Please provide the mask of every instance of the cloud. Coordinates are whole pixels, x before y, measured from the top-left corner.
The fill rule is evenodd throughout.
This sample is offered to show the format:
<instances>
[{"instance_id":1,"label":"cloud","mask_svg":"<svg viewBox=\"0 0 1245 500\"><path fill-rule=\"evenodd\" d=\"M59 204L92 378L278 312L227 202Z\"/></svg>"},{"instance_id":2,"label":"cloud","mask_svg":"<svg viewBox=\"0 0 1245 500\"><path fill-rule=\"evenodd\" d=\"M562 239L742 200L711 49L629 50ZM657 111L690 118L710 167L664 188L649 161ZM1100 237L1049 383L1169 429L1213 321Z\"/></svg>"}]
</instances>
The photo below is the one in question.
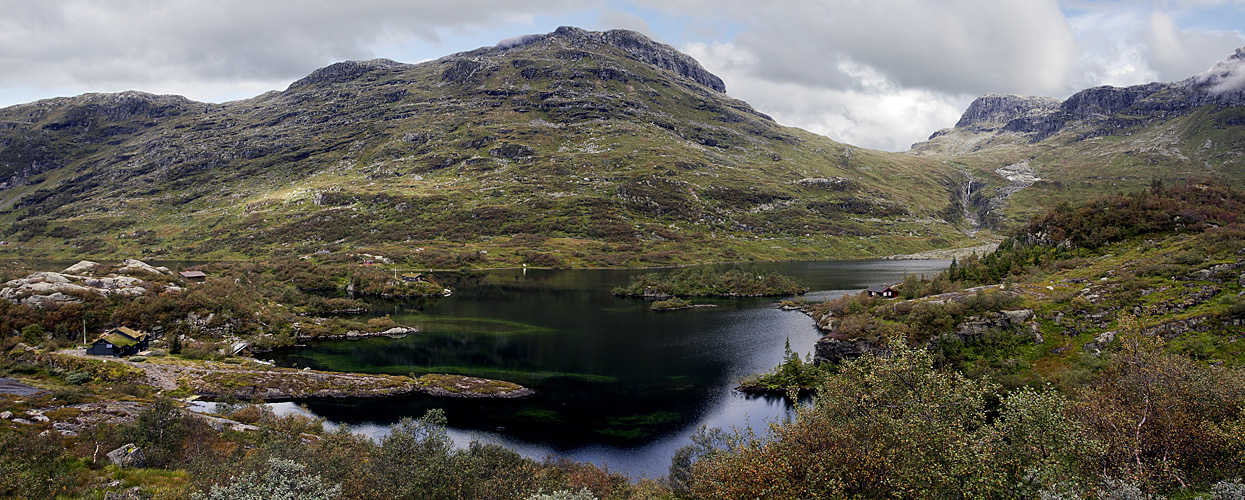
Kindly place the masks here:
<instances>
[{"instance_id":1,"label":"cloud","mask_svg":"<svg viewBox=\"0 0 1245 500\"><path fill-rule=\"evenodd\" d=\"M951 94L1001 92L1049 93L1063 90L1065 72L1075 58L1075 38L1054 0L1027 0L1008 2L973 0L878 2L805 0L761 4L750 0L694 0L666 8L681 8L689 15L702 8L748 23L748 28L732 42L755 53L762 61L752 70L755 77L847 90L855 80L838 69L838 63L845 59L871 67L902 87L922 88ZM656 8L662 4L653 0L648 4Z\"/></svg>"},{"instance_id":2,"label":"cloud","mask_svg":"<svg viewBox=\"0 0 1245 500\"><path fill-rule=\"evenodd\" d=\"M514 0L502 3L483 0L437 1L305 0L295 3L276 0L228 0L173 2L150 0L119 0L100 3L80 0L0 1L5 17L0 22L0 62L7 70L0 74L0 85L54 88L88 84L95 90L114 90L120 87L147 88L172 82L231 85L252 82L283 86L315 69L340 60L374 58L377 46L417 42L436 46L447 33L480 30L497 25L530 21L534 12L561 12L583 8L584 3L567 0Z\"/></svg>"},{"instance_id":3,"label":"cloud","mask_svg":"<svg viewBox=\"0 0 1245 500\"><path fill-rule=\"evenodd\" d=\"M1232 53L1237 48L1245 44L1245 38L1239 32L1180 29L1173 15L1167 12L1156 10L1150 15L1149 31L1143 36L1145 46L1149 48L1149 63L1156 71L1161 82L1179 80L1206 70L1210 64Z\"/></svg>"},{"instance_id":4,"label":"cloud","mask_svg":"<svg viewBox=\"0 0 1245 500\"><path fill-rule=\"evenodd\" d=\"M896 151L908 149L912 143L926 139L933 131L955 124L965 107L975 96L949 94L923 89L901 87L871 67L845 59L838 62L835 69L857 83L844 88L829 89L819 85L754 77L749 74L762 58L746 49L729 43L706 44L694 43L684 47L686 51L727 82L732 97L748 96L744 99L782 124L796 126L850 144L869 148Z\"/></svg>"}]
</instances>

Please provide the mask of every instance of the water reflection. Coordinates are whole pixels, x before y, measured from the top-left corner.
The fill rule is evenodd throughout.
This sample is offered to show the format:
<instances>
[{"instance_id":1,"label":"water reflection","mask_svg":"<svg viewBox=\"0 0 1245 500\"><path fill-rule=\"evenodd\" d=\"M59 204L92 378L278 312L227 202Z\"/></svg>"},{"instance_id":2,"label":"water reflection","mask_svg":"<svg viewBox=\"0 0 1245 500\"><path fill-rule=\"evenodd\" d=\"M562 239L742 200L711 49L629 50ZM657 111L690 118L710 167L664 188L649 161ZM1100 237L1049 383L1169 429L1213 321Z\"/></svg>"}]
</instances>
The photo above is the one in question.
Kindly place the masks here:
<instances>
[{"instance_id":1,"label":"water reflection","mask_svg":"<svg viewBox=\"0 0 1245 500\"><path fill-rule=\"evenodd\" d=\"M820 335L807 315L774 309L775 299L700 299L696 302L717 304L716 308L660 313L648 310L646 301L613 297L608 291L646 270L539 270L535 269L437 274L436 279L455 290L451 298L428 301L374 301L375 308L400 323L420 328L420 332L398 340L385 338L329 342L273 353L280 364L325 369L404 374L444 372L513 380L538 390L537 396L520 400L441 399L421 396L360 400L310 401L306 408L315 414L373 435L404 416L418 417L431 408L443 408L459 443L474 438L504 444L537 459L551 453L600 464L636 477L665 475L670 457L700 425L763 429L769 422L783 419L790 408L779 399L748 398L731 390L738 379L780 363L786 341L803 357ZM820 300L875 284L900 282L905 274L933 274L946 267L947 261L855 261L748 264L754 272L774 271L798 277L814 290L808 297Z\"/></svg>"}]
</instances>

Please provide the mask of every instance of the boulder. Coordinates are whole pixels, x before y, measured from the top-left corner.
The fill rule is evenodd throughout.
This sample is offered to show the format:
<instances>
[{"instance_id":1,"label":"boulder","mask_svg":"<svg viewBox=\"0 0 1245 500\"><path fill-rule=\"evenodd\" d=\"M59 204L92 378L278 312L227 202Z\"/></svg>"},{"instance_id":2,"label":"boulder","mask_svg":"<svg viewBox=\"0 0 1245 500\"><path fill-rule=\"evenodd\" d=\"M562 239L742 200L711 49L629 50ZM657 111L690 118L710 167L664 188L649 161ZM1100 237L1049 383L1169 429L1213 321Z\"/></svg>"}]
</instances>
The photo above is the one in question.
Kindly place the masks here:
<instances>
[{"instance_id":1,"label":"boulder","mask_svg":"<svg viewBox=\"0 0 1245 500\"><path fill-rule=\"evenodd\" d=\"M1033 317L1034 311L1027 309L1003 311L978 316L974 316L957 326L954 334L963 341L974 341L979 340L987 333L992 331L1015 330L1021 330L1027 321ZM1033 336L1035 341L1040 341L1041 335L1033 328L1027 328L1026 332Z\"/></svg>"},{"instance_id":2,"label":"boulder","mask_svg":"<svg viewBox=\"0 0 1245 500\"><path fill-rule=\"evenodd\" d=\"M841 340L827 336L818 340L814 347L814 362L819 363L836 363L846 359L855 359L869 353L876 354L882 352L882 348L864 340Z\"/></svg>"},{"instance_id":3,"label":"boulder","mask_svg":"<svg viewBox=\"0 0 1245 500\"><path fill-rule=\"evenodd\" d=\"M132 468L143 468L146 464L145 457L141 449L134 444L130 443L122 446L106 454L106 456L113 464L123 468L131 467Z\"/></svg>"},{"instance_id":4,"label":"boulder","mask_svg":"<svg viewBox=\"0 0 1245 500\"><path fill-rule=\"evenodd\" d=\"M155 274L165 274L158 268L149 265L141 261L134 259L127 259L122 261L120 268L115 271L116 274L146 273Z\"/></svg>"},{"instance_id":5,"label":"boulder","mask_svg":"<svg viewBox=\"0 0 1245 500\"><path fill-rule=\"evenodd\" d=\"M59 292L55 292L49 295L32 295L21 299L19 303L37 309L41 309L53 303L57 304L80 303L81 299Z\"/></svg>"},{"instance_id":6,"label":"boulder","mask_svg":"<svg viewBox=\"0 0 1245 500\"><path fill-rule=\"evenodd\" d=\"M63 274L78 275L84 275L93 274L98 269L99 264L95 262L83 260L69 267L62 271Z\"/></svg>"}]
</instances>

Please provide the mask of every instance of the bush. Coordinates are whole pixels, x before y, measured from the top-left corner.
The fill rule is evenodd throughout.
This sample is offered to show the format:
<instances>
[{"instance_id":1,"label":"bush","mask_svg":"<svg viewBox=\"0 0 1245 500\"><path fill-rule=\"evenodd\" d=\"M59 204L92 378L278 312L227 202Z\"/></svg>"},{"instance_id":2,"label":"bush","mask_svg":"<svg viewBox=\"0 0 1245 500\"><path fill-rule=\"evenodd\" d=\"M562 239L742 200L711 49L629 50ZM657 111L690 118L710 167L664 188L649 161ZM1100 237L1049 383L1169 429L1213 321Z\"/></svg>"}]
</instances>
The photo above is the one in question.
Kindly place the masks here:
<instances>
[{"instance_id":1,"label":"bush","mask_svg":"<svg viewBox=\"0 0 1245 500\"><path fill-rule=\"evenodd\" d=\"M89 381L94 377L88 373L72 371L67 373L66 373L64 378L66 383L73 385L80 385Z\"/></svg>"},{"instance_id":2,"label":"bush","mask_svg":"<svg viewBox=\"0 0 1245 500\"><path fill-rule=\"evenodd\" d=\"M304 465L288 460L274 458L269 460L267 471L261 476L254 473L246 473L230 479L226 485L213 485L206 494L195 493L192 497L197 500L330 500L337 499L341 494L341 485L327 486L319 476L307 474Z\"/></svg>"}]
</instances>

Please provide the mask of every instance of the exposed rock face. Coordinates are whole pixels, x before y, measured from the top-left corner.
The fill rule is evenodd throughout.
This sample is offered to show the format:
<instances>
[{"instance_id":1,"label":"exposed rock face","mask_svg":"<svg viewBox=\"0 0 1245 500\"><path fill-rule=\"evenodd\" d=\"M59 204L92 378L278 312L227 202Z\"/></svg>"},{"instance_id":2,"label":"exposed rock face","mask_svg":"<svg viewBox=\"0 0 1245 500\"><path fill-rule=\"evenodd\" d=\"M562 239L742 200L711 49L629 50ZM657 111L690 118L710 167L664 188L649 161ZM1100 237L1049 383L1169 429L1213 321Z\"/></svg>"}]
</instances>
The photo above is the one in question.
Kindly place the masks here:
<instances>
[{"instance_id":1,"label":"exposed rock face","mask_svg":"<svg viewBox=\"0 0 1245 500\"><path fill-rule=\"evenodd\" d=\"M379 70L400 70L409 68L413 65L401 63L387 59L374 59L366 61L343 61L314 71L309 75L292 83L288 89L294 89L324 83L336 83L350 81L371 72Z\"/></svg>"},{"instance_id":2,"label":"exposed rock face","mask_svg":"<svg viewBox=\"0 0 1245 500\"><path fill-rule=\"evenodd\" d=\"M1035 324L1026 324L1034 315L1033 311L1028 309L1005 311L978 316L971 317L956 328L954 335L964 342L979 341L986 334L993 331L1020 331L1030 336L1035 343L1040 343L1044 341Z\"/></svg>"},{"instance_id":3,"label":"exposed rock face","mask_svg":"<svg viewBox=\"0 0 1245 500\"><path fill-rule=\"evenodd\" d=\"M108 453L107 457L113 464L123 468L143 468L146 464L145 457L141 449L131 442L118 448Z\"/></svg>"},{"instance_id":4,"label":"exposed rock face","mask_svg":"<svg viewBox=\"0 0 1245 500\"><path fill-rule=\"evenodd\" d=\"M998 124L1005 124L1019 118L1042 116L1057 111L1060 104L1058 99L1036 96L1006 95L989 94L976 99L970 105L955 126L960 127L967 127L975 125Z\"/></svg>"},{"instance_id":5,"label":"exposed rock face","mask_svg":"<svg viewBox=\"0 0 1245 500\"><path fill-rule=\"evenodd\" d=\"M866 354L882 352L882 348L865 340L841 340L826 336L818 340L814 347L814 362L819 363L836 363L846 359L856 359Z\"/></svg>"},{"instance_id":6,"label":"exposed rock face","mask_svg":"<svg viewBox=\"0 0 1245 500\"><path fill-rule=\"evenodd\" d=\"M706 70L694 59L668 45L656 42L637 32L626 30L612 30L604 32L593 32L573 27L564 26L547 35L532 35L504 41L493 49L502 50L550 40L568 41L571 46L590 48L600 45L615 47L623 51L629 58L665 69L690 79L720 93L726 93L726 88L721 79Z\"/></svg>"},{"instance_id":7,"label":"exposed rock face","mask_svg":"<svg viewBox=\"0 0 1245 500\"><path fill-rule=\"evenodd\" d=\"M1031 142L1040 141L1076 125L1087 125L1089 129L1075 137L1080 140L1109 134L1115 131L1161 119L1187 114L1196 108L1207 105L1228 106L1245 106L1245 48L1242 48L1207 71L1180 82L1147 84L1125 87L1101 86L1080 91L1063 101L1045 97L1010 95L988 95L980 97L970 105L954 128L936 131L927 142L912 145L914 150L938 149L938 145L930 142L943 137L943 143L956 136L968 147L943 147L949 155L970 152L996 136L1016 133Z\"/></svg>"},{"instance_id":8,"label":"exposed rock face","mask_svg":"<svg viewBox=\"0 0 1245 500\"><path fill-rule=\"evenodd\" d=\"M45 272L35 272L23 278L8 281L0 292L0 299L37 308L43 308L53 303L60 304L82 302L81 295L92 293L104 296L140 296L150 292L149 285L141 278L122 275L128 273L166 275L171 273L165 268L157 268L137 260L127 259L115 273L105 277L98 277L70 274L69 271L94 270L99 264L87 261L82 261L67 269L65 273ZM179 287L169 286L165 290L179 291Z\"/></svg>"},{"instance_id":9,"label":"exposed rock face","mask_svg":"<svg viewBox=\"0 0 1245 500\"><path fill-rule=\"evenodd\" d=\"M130 274L139 273L162 274L170 274L169 269L162 267L154 267L135 259L126 259L121 263L121 267L115 272L118 274Z\"/></svg>"},{"instance_id":10,"label":"exposed rock face","mask_svg":"<svg viewBox=\"0 0 1245 500\"><path fill-rule=\"evenodd\" d=\"M61 272L65 274L78 275L93 274L99 265L98 263L86 260L82 260L76 264L67 268Z\"/></svg>"}]
</instances>

